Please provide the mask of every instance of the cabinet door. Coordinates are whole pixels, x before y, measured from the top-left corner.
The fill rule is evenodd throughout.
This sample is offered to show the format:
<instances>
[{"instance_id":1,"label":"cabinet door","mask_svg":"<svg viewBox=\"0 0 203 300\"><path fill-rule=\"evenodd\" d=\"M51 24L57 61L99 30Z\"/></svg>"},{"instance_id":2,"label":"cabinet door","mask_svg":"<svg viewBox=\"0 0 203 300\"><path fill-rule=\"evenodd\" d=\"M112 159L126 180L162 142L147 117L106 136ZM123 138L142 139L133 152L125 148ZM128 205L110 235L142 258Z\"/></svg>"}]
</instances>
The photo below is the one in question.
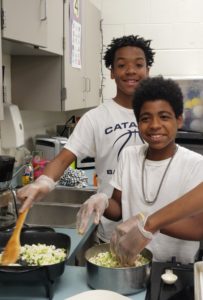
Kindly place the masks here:
<instances>
[{"instance_id":1,"label":"cabinet door","mask_svg":"<svg viewBox=\"0 0 203 300\"><path fill-rule=\"evenodd\" d=\"M2 0L3 16L3 29L2 34L3 38L14 40L39 46L45 47L47 42L46 40L47 30L47 0L20 0L16 1L10 0Z\"/></svg>"},{"instance_id":2,"label":"cabinet door","mask_svg":"<svg viewBox=\"0 0 203 300\"><path fill-rule=\"evenodd\" d=\"M64 87L66 90L66 98L63 102L63 108L65 111L69 110L80 109L85 107L85 101L84 97L85 97L84 93L85 87L84 61L83 52L84 51L83 28L85 25L83 18L83 0L77 3L81 4L81 8L79 5L80 22L82 30L82 34L81 39L82 39L81 50L81 67L77 68L72 66L71 55L72 55L71 32L72 24L70 14L70 5L71 5L70 1L66 1L65 5L64 16L64 38L65 42L64 55L64 65L63 63L64 68L63 72L64 76Z\"/></svg>"},{"instance_id":3,"label":"cabinet door","mask_svg":"<svg viewBox=\"0 0 203 300\"><path fill-rule=\"evenodd\" d=\"M81 14L81 30L82 34L81 39L81 68L76 68L72 66L71 59L71 48L70 37L71 31L69 26L71 26L69 8L66 4L65 14L64 33L65 31L66 46L64 54L64 82L67 92L66 99L64 102L64 110L69 110L94 107L98 105L100 101L99 93L100 85L100 75L101 67L100 60L101 44L100 21L100 11L88 0L74 1L80 5L79 10ZM69 5L70 7L70 0Z\"/></svg>"},{"instance_id":4,"label":"cabinet door","mask_svg":"<svg viewBox=\"0 0 203 300\"><path fill-rule=\"evenodd\" d=\"M63 4L64 0L47 0L47 46L44 50L48 51L51 53L60 54L58 55L63 55Z\"/></svg>"},{"instance_id":5,"label":"cabinet door","mask_svg":"<svg viewBox=\"0 0 203 300\"><path fill-rule=\"evenodd\" d=\"M99 90L100 92L101 56L101 36L100 25L101 15L99 10L88 0L83 0L85 3L84 7L85 13L85 34L84 32L85 52L85 107L90 108L99 105L100 101Z\"/></svg>"},{"instance_id":6,"label":"cabinet door","mask_svg":"<svg viewBox=\"0 0 203 300\"><path fill-rule=\"evenodd\" d=\"M0 120L3 120L3 91L2 91L3 89L2 84L3 86L2 79L2 72L0 72ZM2 55L0 55L0 67L2 71ZM0 54L2 50L1 49L1 37L0 40ZM1 20L1 15L0 17L0 22Z\"/></svg>"}]
</instances>

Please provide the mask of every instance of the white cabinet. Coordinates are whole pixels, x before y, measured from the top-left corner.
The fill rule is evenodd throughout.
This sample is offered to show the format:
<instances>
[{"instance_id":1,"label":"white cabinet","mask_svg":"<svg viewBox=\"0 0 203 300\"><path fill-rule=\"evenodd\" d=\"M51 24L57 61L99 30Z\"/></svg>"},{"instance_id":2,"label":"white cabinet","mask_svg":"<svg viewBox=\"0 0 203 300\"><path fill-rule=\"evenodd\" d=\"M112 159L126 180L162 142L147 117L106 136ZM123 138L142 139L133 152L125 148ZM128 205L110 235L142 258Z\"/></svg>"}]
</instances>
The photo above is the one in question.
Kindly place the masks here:
<instances>
[{"instance_id":1,"label":"white cabinet","mask_svg":"<svg viewBox=\"0 0 203 300\"><path fill-rule=\"evenodd\" d=\"M69 18L68 17L69 9L66 4L65 15L65 27L64 25L66 40L66 45L64 53L64 84L67 94L67 98L63 104L64 110L70 110L82 108L90 108L98 105L100 101L99 93L100 89L100 76L101 64L100 60L101 46L101 38L100 25L101 15L99 10L88 0L79 1L82 5L80 9L82 10L81 23L82 30L81 45L81 69L72 67L70 56L70 38L69 34L71 34Z\"/></svg>"},{"instance_id":2,"label":"white cabinet","mask_svg":"<svg viewBox=\"0 0 203 300\"><path fill-rule=\"evenodd\" d=\"M99 97L101 76L101 43L102 45L101 38L101 34L100 27L101 17L100 12L90 1L84 0L85 9L85 32L84 36L85 46L85 56L84 60L85 66L85 91L84 89L85 97L85 107L87 108L92 107L99 104Z\"/></svg>"},{"instance_id":3,"label":"white cabinet","mask_svg":"<svg viewBox=\"0 0 203 300\"><path fill-rule=\"evenodd\" d=\"M3 21L2 25L3 49L4 53L22 55L41 55L52 54L63 55L63 4L64 0L20 0L16 1L10 0L2 0L2 15Z\"/></svg>"},{"instance_id":4,"label":"white cabinet","mask_svg":"<svg viewBox=\"0 0 203 300\"><path fill-rule=\"evenodd\" d=\"M20 0L16 1L10 0L2 0L3 20L3 27L2 34L3 38L27 43L39 46L45 47L46 45L47 18L47 10L46 8L47 4L47 0Z\"/></svg>"},{"instance_id":5,"label":"white cabinet","mask_svg":"<svg viewBox=\"0 0 203 300\"><path fill-rule=\"evenodd\" d=\"M3 120L3 89L2 84L3 86L2 81L2 72L0 72L0 120ZM0 67L2 71L2 55L0 55ZM0 54L1 52L1 37L0 39ZM1 20L1 15L0 17L0 22Z\"/></svg>"},{"instance_id":6,"label":"white cabinet","mask_svg":"<svg viewBox=\"0 0 203 300\"><path fill-rule=\"evenodd\" d=\"M63 26L64 0L46 0L47 2L47 39L46 48L44 48L44 50L54 54L63 55L63 34L64 34L63 30Z\"/></svg>"},{"instance_id":7,"label":"white cabinet","mask_svg":"<svg viewBox=\"0 0 203 300\"><path fill-rule=\"evenodd\" d=\"M98 105L100 101L99 93L100 89L100 71L101 67L100 62L101 43L100 22L100 11L88 0L83 0L79 2L82 3L82 16L81 20L82 36L82 44L81 53L82 59L81 68L76 68L72 66L70 58L70 50L71 46L70 42L69 13L69 1L64 1L64 35L65 47L63 56L44 56L13 55L11 58L12 96L12 102L18 105L20 109L25 110L63 111L94 107Z\"/></svg>"}]
</instances>

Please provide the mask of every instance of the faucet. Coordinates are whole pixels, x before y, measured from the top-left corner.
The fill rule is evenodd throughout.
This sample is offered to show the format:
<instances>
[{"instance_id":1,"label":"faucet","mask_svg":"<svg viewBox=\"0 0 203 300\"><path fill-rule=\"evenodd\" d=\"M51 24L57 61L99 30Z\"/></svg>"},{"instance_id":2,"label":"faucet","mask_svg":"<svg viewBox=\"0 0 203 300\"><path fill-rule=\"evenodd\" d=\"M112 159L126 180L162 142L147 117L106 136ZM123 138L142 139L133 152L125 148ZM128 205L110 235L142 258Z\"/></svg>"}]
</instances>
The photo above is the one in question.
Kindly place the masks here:
<instances>
[{"instance_id":1,"label":"faucet","mask_svg":"<svg viewBox=\"0 0 203 300\"><path fill-rule=\"evenodd\" d=\"M13 198L15 212L17 217L18 217L19 213L18 215L18 209L17 205L18 201L16 193L16 186L15 188L12 184L12 180L16 178L21 172L25 170L26 166L26 164L23 165L13 174L10 184L9 188L12 194Z\"/></svg>"},{"instance_id":2,"label":"faucet","mask_svg":"<svg viewBox=\"0 0 203 300\"><path fill-rule=\"evenodd\" d=\"M25 165L27 164L23 165L13 174L12 179L12 180L16 178L16 175L17 177L19 173L25 169L27 165Z\"/></svg>"}]
</instances>

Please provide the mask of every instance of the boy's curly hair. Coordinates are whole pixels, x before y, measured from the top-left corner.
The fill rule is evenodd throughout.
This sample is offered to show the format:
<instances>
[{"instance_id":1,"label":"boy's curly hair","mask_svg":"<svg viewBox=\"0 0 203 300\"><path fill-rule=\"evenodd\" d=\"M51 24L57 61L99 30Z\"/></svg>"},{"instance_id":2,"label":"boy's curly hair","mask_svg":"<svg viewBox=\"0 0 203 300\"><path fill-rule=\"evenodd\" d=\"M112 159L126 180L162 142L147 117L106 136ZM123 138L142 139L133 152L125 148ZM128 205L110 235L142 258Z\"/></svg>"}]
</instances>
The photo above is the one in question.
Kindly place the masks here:
<instances>
[{"instance_id":1,"label":"boy's curly hair","mask_svg":"<svg viewBox=\"0 0 203 300\"><path fill-rule=\"evenodd\" d=\"M142 107L144 103L148 101L152 101L163 100L168 102L172 108L177 119L183 112L183 95L181 89L177 83L174 80L170 79L164 79L163 76L154 76L156 77L147 78L142 80L139 85L135 91L133 99L133 109L137 120L139 121L140 113Z\"/></svg>"},{"instance_id":2,"label":"boy's curly hair","mask_svg":"<svg viewBox=\"0 0 203 300\"><path fill-rule=\"evenodd\" d=\"M118 38L113 38L111 42L107 47L104 56L105 66L110 69L113 69L113 65L116 51L120 48L128 46L137 47L142 49L145 55L148 68L149 67L151 67L154 61L154 57L155 53L151 47L150 46L151 40L145 40L144 38L137 36L139 35L133 36L135 35L128 35L130 36L125 36Z\"/></svg>"}]
</instances>

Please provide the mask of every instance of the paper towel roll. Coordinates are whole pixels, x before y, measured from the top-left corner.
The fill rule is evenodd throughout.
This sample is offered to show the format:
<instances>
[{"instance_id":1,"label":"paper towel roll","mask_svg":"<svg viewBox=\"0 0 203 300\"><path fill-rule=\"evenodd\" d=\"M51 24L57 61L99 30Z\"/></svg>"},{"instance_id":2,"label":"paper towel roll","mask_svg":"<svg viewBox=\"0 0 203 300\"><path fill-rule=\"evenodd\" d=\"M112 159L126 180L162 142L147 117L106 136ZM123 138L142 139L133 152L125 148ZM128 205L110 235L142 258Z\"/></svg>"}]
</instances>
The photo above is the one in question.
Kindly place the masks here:
<instances>
[{"instance_id":1,"label":"paper towel roll","mask_svg":"<svg viewBox=\"0 0 203 300\"><path fill-rule=\"evenodd\" d=\"M24 128L21 115L19 109L17 105L9 104L4 104L4 120L0 122L1 132L1 138L2 148L8 149L11 148L16 148L21 146L24 145Z\"/></svg>"}]
</instances>

